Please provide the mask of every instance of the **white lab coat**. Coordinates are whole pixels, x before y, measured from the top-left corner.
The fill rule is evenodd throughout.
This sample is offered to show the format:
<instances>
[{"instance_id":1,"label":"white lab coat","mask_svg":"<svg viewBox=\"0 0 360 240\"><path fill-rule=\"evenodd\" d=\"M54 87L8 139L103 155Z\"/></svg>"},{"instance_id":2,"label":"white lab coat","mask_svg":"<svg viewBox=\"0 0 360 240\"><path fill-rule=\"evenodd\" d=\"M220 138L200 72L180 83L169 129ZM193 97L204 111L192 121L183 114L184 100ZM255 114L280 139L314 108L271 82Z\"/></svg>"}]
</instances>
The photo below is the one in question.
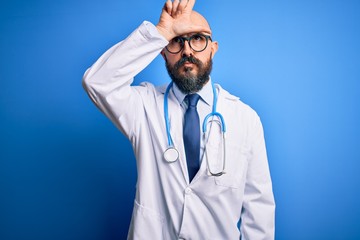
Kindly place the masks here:
<instances>
[{"instance_id":1,"label":"white lab coat","mask_svg":"<svg viewBox=\"0 0 360 240\"><path fill-rule=\"evenodd\" d=\"M206 161L202 161L200 169L193 181L189 183L182 137L182 126L183 112L172 91L169 95L169 116L171 124L171 134L175 145L180 153L180 159L173 163L168 163L163 159L163 154L167 147L167 138L164 117L164 87L156 87L150 83L145 83L140 86L131 86L134 77L150 63L168 43L150 22L145 22L128 37L128 38L112 47L98 59L96 63L86 71L83 80L84 87L95 104L131 141L137 161L138 176L136 194L128 239L170 239L204 240L245 239L249 240L274 239L274 215L275 207L267 159L262 126L258 116L251 108L218 86L218 110L223 116L227 125L226 154L226 174L216 177L208 175ZM209 148L215 152L218 147L218 139L212 136L209 140ZM236 223L241 220L240 231Z\"/></svg>"}]
</instances>

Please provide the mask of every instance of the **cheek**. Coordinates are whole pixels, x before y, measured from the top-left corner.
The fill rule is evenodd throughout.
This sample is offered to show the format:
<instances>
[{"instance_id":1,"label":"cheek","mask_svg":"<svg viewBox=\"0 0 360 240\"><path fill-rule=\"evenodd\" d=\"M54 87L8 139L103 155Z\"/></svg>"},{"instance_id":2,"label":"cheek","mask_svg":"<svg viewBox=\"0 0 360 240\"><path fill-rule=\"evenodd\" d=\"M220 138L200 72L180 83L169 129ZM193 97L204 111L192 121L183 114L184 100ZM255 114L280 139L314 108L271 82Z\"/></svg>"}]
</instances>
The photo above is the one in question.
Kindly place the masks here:
<instances>
[{"instance_id":1,"label":"cheek","mask_svg":"<svg viewBox=\"0 0 360 240\"><path fill-rule=\"evenodd\" d=\"M180 57L172 55L165 55L165 60L170 66L174 66L175 63L180 60Z\"/></svg>"},{"instance_id":2,"label":"cheek","mask_svg":"<svg viewBox=\"0 0 360 240\"><path fill-rule=\"evenodd\" d=\"M201 62L205 63L209 61L212 57L212 52L210 48L207 48L205 51L201 52L202 53L197 56L197 57Z\"/></svg>"},{"instance_id":3,"label":"cheek","mask_svg":"<svg viewBox=\"0 0 360 240\"><path fill-rule=\"evenodd\" d=\"M203 66L207 66L205 65L211 60L211 56L207 55L205 56L199 57L198 59L202 62Z\"/></svg>"}]
</instances>

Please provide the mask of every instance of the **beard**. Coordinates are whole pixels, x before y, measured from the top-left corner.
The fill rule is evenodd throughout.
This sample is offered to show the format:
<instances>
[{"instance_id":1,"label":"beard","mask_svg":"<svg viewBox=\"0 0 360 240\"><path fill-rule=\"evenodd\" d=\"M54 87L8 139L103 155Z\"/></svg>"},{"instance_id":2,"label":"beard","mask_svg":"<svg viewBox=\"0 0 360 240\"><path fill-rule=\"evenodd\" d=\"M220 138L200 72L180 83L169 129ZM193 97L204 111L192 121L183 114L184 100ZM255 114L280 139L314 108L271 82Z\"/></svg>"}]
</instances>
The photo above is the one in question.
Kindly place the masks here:
<instances>
[{"instance_id":1,"label":"beard","mask_svg":"<svg viewBox=\"0 0 360 240\"><path fill-rule=\"evenodd\" d=\"M184 94L194 93L200 91L207 82L208 82L212 68L212 60L211 55L209 60L205 63L203 63L198 59L194 57L191 56L187 57L182 57L179 61L174 64L174 66L170 66L166 60L166 67L169 75L172 80ZM194 64L198 69L197 73L193 73L193 67L186 67L182 68L185 62L189 62Z\"/></svg>"}]
</instances>

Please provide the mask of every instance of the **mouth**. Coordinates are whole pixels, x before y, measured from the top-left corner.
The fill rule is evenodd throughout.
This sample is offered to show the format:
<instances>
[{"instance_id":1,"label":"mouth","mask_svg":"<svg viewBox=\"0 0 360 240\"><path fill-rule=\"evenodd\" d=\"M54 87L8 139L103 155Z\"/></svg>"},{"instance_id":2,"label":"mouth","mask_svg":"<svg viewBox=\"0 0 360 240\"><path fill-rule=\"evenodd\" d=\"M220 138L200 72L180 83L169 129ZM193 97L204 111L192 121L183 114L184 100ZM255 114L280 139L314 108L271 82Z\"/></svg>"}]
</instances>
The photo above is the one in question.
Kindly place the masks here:
<instances>
[{"instance_id":1,"label":"mouth","mask_svg":"<svg viewBox=\"0 0 360 240\"><path fill-rule=\"evenodd\" d=\"M189 66L194 64L197 65L197 63L200 61L195 58L191 56L188 57L184 57L179 60L177 64L180 66L184 65Z\"/></svg>"},{"instance_id":2,"label":"mouth","mask_svg":"<svg viewBox=\"0 0 360 240\"><path fill-rule=\"evenodd\" d=\"M199 64L200 64L199 60L198 60L193 57L184 57L178 61L174 66L177 69L184 74L195 74L200 67Z\"/></svg>"},{"instance_id":3,"label":"mouth","mask_svg":"<svg viewBox=\"0 0 360 240\"><path fill-rule=\"evenodd\" d=\"M188 61L184 62L183 66L186 67L190 67L195 65L195 64Z\"/></svg>"}]
</instances>

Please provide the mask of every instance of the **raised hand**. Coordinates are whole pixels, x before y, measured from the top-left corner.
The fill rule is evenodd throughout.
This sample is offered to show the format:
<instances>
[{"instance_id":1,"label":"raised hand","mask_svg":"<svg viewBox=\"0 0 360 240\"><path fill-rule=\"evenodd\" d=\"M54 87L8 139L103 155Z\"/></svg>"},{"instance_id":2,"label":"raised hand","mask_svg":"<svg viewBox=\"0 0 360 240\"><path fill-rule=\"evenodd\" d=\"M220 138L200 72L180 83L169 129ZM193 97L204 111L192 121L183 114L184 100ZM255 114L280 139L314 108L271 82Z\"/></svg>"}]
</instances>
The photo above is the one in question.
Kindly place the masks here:
<instances>
[{"instance_id":1,"label":"raised hand","mask_svg":"<svg viewBox=\"0 0 360 240\"><path fill-rule=\"evenodd\" d=\"M196 0L178 0L170 1L172 0L167 0L162 10L161 16L159 21L156 27L161 34L168 40L170 40L176 36L182 35L188 33L197 32L201 32L212 33L208 26L196 24L192 19L192 11Z\"/></svg>"}]
</instances>

